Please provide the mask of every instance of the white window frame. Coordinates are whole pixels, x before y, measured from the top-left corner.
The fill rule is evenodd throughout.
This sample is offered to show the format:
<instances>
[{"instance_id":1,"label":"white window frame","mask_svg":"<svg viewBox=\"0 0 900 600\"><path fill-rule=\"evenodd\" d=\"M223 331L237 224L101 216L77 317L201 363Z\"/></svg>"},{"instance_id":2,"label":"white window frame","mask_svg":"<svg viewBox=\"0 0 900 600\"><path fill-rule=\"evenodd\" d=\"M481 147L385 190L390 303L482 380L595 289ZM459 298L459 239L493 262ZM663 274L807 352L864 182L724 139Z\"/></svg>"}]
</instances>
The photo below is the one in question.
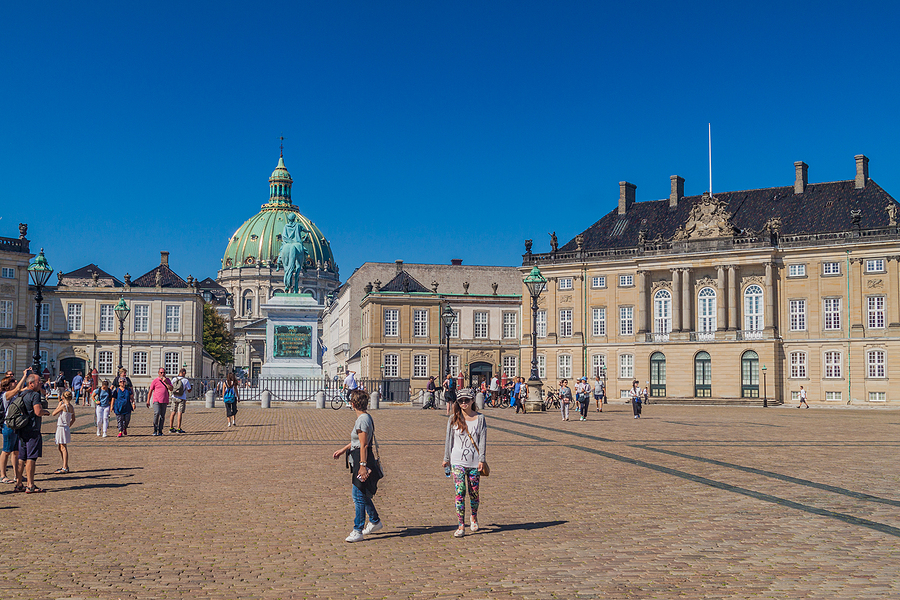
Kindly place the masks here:
<instances>
[{"instance_id":1,"label":"white window frame","mask_svg":"<svg viewBox=\"0 0 900 600\"><path fill-rule=\"evenodd\" d=\"M450 327L450 338L459 338L460 334L459 328L460 318L460 311L454 311L454 319Z\"/></svg>"},{"instance_id":2,"label":"white window frame","mask_svg":"<svg viewBox=\"0 0 900 600\"><path fill-rule=\"evenodd\" d=\"M460 356L457 354L451 354L449 357L449 366L450 372L453 377L457 377L460 371Z\"/></svg>"},{"instance_id":3,"label":"white window frame","mask_svg":"<svg viewBox=\"0 0 900 600\"><path fill-rule=\"evenodd\" d=\"M428 355L424 354L413 355L413 378L424 378L428 377Z\"/></svg>"},{"instance_id":4,"label":"white window frame","mask_svg":"<svg viewBox=\"0 0 900 600\"><path fill-rule=\"evenodd\" d=\"M797 264L790 264L788 267L788 277L806 277L806 265L802 263Z\"/></svg>"},{"instance_id":5,"label":"white window frame","mask_svg":"<svg viewBox=\"0 0 900 600\"><path fill-rule=\"evenodd\" d=\"M40 318L42 331L49 331L51 322L50 313L50 303L41 303L41 313Z\"/></svg>"},{"instance_id":6,"label":"white window frame","mask_svg":"<svg viewBox=\"0 0 900 600\"><path fill-rule=\"evenodd\" d=\"M886 392L880 391L869 391L868 394L868 402L887 402L887 396Z\"/></svg>"},{"instance_id":7,"label":"white window frame","mask_svg":"<svg viewBox=\"0 0 900 600\"><path fill-rule=\"evenodd\" d=\"M134 304L132 313L134 333L150 333L150 304Z\"/></svg>"},{"instance_id":8,"label":"white window frame","mask_svg":"<svg viewBox=\"0 0 900 600\"><path fill-rule=\"evenodd\" d=\"M825 391L825 401L831 401L842 402L842 391Z\"/></svg>"},{"instance_id":9,"label":"white window frame","mask_svg":"<svg viewBox=\"0 0 900 600\"><path fill-rule=\"evenodd\" d=\"M789 301L790 325L790 331L805 331L807 327L806 324L806 299L793 299Z\"/></svg>"},{"instance_id":10,"label":"white window frame","mask_svg":"<svg viewBox=\"0 0 900 600\"><path fill-rule=\"evenodd\" d=\"M885 263L884 259L866 259L866 273L880 273L885 272Z\"/></svg>"},{"instance_id":11,"label":"white window frame","mask_svg":"<svg viewBox=\"0 0 900 600\"><path fill-rule=\"evenodd\" d=\"M558 379L568 379L572 377L572 355L566 354L560 354L558 357Z\"/></svg>"},{"instance_id":12,"label":"white window frame","mask_svg":"<svg viewBox=\"0 0 900 600\"><path fill-rule=\"evenodd\" d=\"M103 376L104 375L109 376L114 374L114 359L112 351L104 350L98 352L97 366L99 375Z\"/></svg>"},{"instance_id":13,"label":"white window frame","mask_svg":"<svg viewBox=\"0 0 900 600\"><path fill-rule=\"evenodd\" d=\"M569 277L562 277L558 279L558 290L573 290L573 278Z\"/></svg>"},{"instance_id":14,"label":"white window frame","mask_svg":"<svg viewBox=\"0 0 900 600\"><path fill-rule=\"evenodd\" d=\"M40 357L39 362L41 374L46 370L47 370L49 357L49 352L46 350L40 350Z\"/></svg>"},{"instance_id":15,"label":"white window frame","mask_svg":"<svg viewBox=\"0 0 900 600\"><path fill-rule=\"evenodd\" d=\"M886 351L879 349L874 349L866 352L867 378L878 379L882 379L886 377Z\"/></svg>"},{"instance_id":16,"label":"white window frame","mask_svg":"<svg viewBox=\"0 0 900 600\"><path fill-rule=\"evenodd\" d=\"M596 337L602 337L607 335L606 330L606 307L592 308L592 335Z\"/></svg>"},{"instance_id":17,"label":"white window frame","mask_svg":"<svg viewBox=\"0 0 900 600\"><path fill-rule=\"evenodd\" d=\"M177 375L180 369L180 353L178 352L169 351L164 353L164 360L163 365L166 371L167 375Z\"/></svg>"},{"instance_id":18,"label":"white window frame","mask_svg":"<svg viewBox=\"0 0 900 600\"><path fill-rule=\"evenodd\" d=\"M547 338L547 310L538 310L536 313L536 332L538 338Z\"/></svg>"},{"instance_id":19,"label":"white window frame","mask_svg":"<svg viewBox=\"0 0 900 600\"><path fill-rule=\"evenodd\" d=\"M16 269L11 267L3 267L0 270L0 277L7 279L16 279Z\"/></svg>"},{"instance_id":20,"label":"white window frame","mask_svg":"<svg viewBox=\"0 0 900 600\"><path fill-rule=\"evenodd\" d=\"M834 379L842 378L842 354L840 351L831 350L824 352L824 374L825 378Z\"/></svg>"},{"instance_id":21,"label":"white window frame","mask_svg":"<svg viewBox=\"0 0 900 600\"><path fill-rule=\"evenodd\" d=\"M828 276L840 275L841 271L840 267L841 263L839 262L824 262L823 265L823 275Z\"/></svg>"},{"instance_id":22,"label":"white window frame","mask_svg":"<svg viewBox=\"0 0 900 600\"><path fill-rule=\"evenodd\" d=\"M114 309L114 304L100 304L100 333L115 332L114 323L115 316Z\"/></svg>"},{"instance_id":23,"label":"white window frame","mask_svg":"<svg viewBox=\"0 0 900 600\"><path fill-rule=\"evenodd\" d=\"M503 328L502 330L503 338L508 339L516 339L518 334L517 327L517 313L513 312L503 312L502 316L503 320Z\"/></svg>"},{"instance_id":24,"label":"white window frame","mask_svg":"<svg viewBox=\"0 0 900 600\"><path fill-rule=\"evenodd\" d=\"M165 333L169 334L172 333L176 334L181 332L181 305L165 305Z\"/></svg>"},{"instance_id":25,"label":"white window frame","mask_svg":"<svg viewBox=\"0 0 900 600\"><path fill-rule=\"evenodd\" d=\"M619 275L619 287L634 287L634 276L630 274L628 275Z\"/></svg>"},{"instance_id":26,"label":"white window frame","mask_svg":"<svg viewBox=\"0 0 900 600\"><path fill-rule=\"evenodd\" d=\"M428 309L415 309L413 315L413 337L428 337Z\"/></svg>"},{"instance_id":27,"label":"white window frame","mask_svg":"<svg viewBox=\"0 0 900 600\"><path fill-rule=\"evenodd\" d=\"M672 293L665 289L660 289L654 295L654 332L661 334L669 334L672 330Z\"/></svg>"},{"instance_id":28,"label":"white window frame","mask_svg":"<svg viewBox=\"0 0 900 600\"><path fill-rule=\"evenodd\" d=\"M10 300L0 300L0 329L12 329L14 325L14 301Z\"/></svg>"},{"instance_id":29,"label":"white window frame","mask_svg":"<svg viewBox=\"0 0 900 600\"><path fill-rule=\"evenodd\" d=\"M149 353L146 351L132 351L132 376L144 376L148 375L149 369Z\"/></svg>"},{"instance_id":30,"label":"white window frame","mask_svg":"<svg viewBox=\"0 0 900 600\"><path fill-rule=\"evenodd\" d=\"M399 309L393 308L384 308L384 337L399 337Z\"/></svg>"},{"instance_id":31,"label":"white window frame","mask_svg":"<svg viewBox=\"0 0 900 600\"><path fill-rule=\"evenodd\" d=\"M602 289L606 287L606 276L593 276L591 281L591 285L592 289Z\"/></svg>"},{"instance_id":32,"label":"white window frame","mask_svg":"<svg viewBox=\"0 0 900 600\"><path fill-rule=\"evenodd\" d=\"M0 373L5 373L6 371L13 370L14 366L14 353L13 349L7 348L2 348L0 351Z\"/></svg>"},{"instance_id":33,"label":"white window frame","mask_svg":"<svg viewBox=\"0 0 900 600\"><path fill-rule=\"evenodd\" d=\"M826 331L842 330L842 317L841 313L842 305L842 297L836 297L834 298L823 298L823 315L824 321L823 326Z\"/></svg>"},{"instance_id":34,"label":"white window frame","mask_svg":"<svg viewBox=\"0 0 900 600\"><path fill-rule=\"evenodd\" d=\"M540 353L537 357L537 361L538 375L540 379L545 380L547 376L546 369L546 355Z\"/></svg>"},{"instance_id":35,"label":"white window frame","mask_svg":"<svg viewBox=\"0 0 900 600\"><path fill-rule=\"evenodd\" d=\"M764 303L763 305L764 293L762 287L758 285L754 284L747 286L744 292L744 330L749 331L760 331L764 329Z\"/></svg>"},{"instance_id":36,"label":"white window frame","mask_svg":"<svg viewBox=\"0 0 900 600\"><path fill-rule=\"evenodd\" d=\"M867 321L869 329L881 329L885 328L885 296L867 296Z\"/></svg>"},{"instance_id":37,"label":"white window frame","mask_svg":"<svg viewBox=\"0 0 900 600\"><path fill-rule=\"evenodd\" d=\"M83 325L83 304L79 303L69 303L67 306L67 330L71 332L78 332L82 331Z\"/></svg>"},{"instance_id":38,"label":"white window frame","mask_svg":"<svg viewBox=\"0 0 900 600\"><path fill-rule=\"evenodd\" d=\"M400 363L398 354L383 354L384 374L384 378L398 378L399 376Z\"/></svg>"},{"instance_id":39,"label":"white window frame","mask_svg":"<svg viewBox=\"0 0 900 600\"><path fill-rule=\"evenodd\" d=\"M602 354L595 354L591 356L592 366L591 377L600 376L605 379L608 374L606 359L606 355ZM602 373L600 372L602 368Z\"/></svg>"},{"instance_id":40,"label":"white window frame","mask_svg":"<svg viewBox=\"0 0 900 600\"><path fill-rule=\"evenodd\" d=\"M619 366L619 378L633 380L634 376L634 354L622 354L618 356Z\"/></svg>"},{"instance_id":41,"label":"white window frame","mask_svg":"<svg viewBox=\"0 0 900 600\"><path fill-rule=\"evenodd\" d=\"M620 306L619 309L620 313L619 317L620 327L620 335L625 336L633 335L634 331L633 326L634 306Z\"/></svg>"},{"instance_id":42,"label":"white window frame","mask_svg":"<svg viewBox=\"0 0 900 600\"><path fill-rule=\"evenodd\" d=\"M502 373L509 377L514 377L518 376L518 357L514 355L506 355L502 357Z\"/></svg>"},{"instance_id":43,"label":"white window frame","mask_svg":"<svg viewBox=\"0 0 900 600\"><path fill-rule=\"evenodd\" d=\"M573 333L573 309L559 309L559 337L572 337Z\"/></svg>"},{"instance_id":44,"label":"white window frame","mask_svg":"<svg viewBox=\"0 0 900 600\"><path fill-rule=\"evenodd\" d=\"M485 311L473 311L473 339L489 339L489 312Z\"/></svg>"},{"instance_id":45,"label":"white window frame","mask_svg":"<svg viewBox=\"0 0 900 600\"><path fill-rule=\"evenodd\" d=\"M807 353L802 351L797 351L789 353L790 374L790 378L795 379L808 379L807 358Z\"/></svg>"},{"instance_id":46,"label":"white window frame","mask_svg":"<svg viewBox=\"0 0 900 600\"><path fill-rule=\"evenodd\" d=\"M698 332L707 333L714 333L717 328L717 291L711 287L705 287L698 291L697 313L698 311Z\"/></svg>"}]
</instances>

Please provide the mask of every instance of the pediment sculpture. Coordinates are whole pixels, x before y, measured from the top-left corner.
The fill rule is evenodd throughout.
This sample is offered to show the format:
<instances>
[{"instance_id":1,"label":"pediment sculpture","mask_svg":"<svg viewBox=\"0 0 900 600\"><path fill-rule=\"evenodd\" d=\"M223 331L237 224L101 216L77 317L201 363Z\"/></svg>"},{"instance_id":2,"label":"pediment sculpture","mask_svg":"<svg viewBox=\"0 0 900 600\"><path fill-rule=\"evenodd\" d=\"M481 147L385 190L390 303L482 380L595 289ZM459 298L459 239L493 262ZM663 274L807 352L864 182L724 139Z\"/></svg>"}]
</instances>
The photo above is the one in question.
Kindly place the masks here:
<instances>
[{"instance_id":1,"label":"pediment sculpture","mask_svg":"<svg viewBox=\"0 0 900 600\"><path fill-rule=\"evenodd\" d=\"M731 222L731 216L726 207L726 203L717 199L706 192L692 207L685 223L676 230L671 240L687 240L728 237L734 237L735 229Z\"/></svg>"}]
</instances>

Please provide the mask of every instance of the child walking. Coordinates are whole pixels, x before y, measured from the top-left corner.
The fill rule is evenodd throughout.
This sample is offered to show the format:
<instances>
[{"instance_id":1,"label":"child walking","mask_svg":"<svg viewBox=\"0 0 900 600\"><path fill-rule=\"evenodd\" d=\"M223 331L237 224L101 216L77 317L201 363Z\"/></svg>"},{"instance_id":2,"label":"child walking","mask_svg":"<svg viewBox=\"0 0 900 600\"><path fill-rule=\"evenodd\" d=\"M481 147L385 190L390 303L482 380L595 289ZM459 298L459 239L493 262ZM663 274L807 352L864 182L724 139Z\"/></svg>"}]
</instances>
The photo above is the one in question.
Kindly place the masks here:
<instances>
[{"instance_id":1,"label":"child walking","mask_svg":"<svg viewBox=\"0 0 900 600\"><path fill-rule=\"evenodd\" d=\"M117 419L118 433L118 437L126 436L132 412L136 407L133 391L127 388L127 384L125 378L118 378L118 389L112 391L114 402L112 408Z\"/></svg>"},{"instance_id":2,"label":"child walking","mask_svg":"<svg viewBox=\"0 0 900 600\"><path fill-rule=\"evenodd\" d=\"M112 398L111 393L109 380L103 380L101 387L94 391L93 396L96 406L96 414L97 436L107 437L108 423Z\"/></svg>"},{"instance_id":3,"label":"child walking","mask_svg":"<svg viewBox=\"0 0 900 600\"><path fill-rule=\"evenodd\" d=\"M62 467L56 470L53 474L62 474L69 473L68 454L67 446L71 440L70 426L74 423L75 417L73 402L73 395L71 391L67 390L62 393L59 404L54 411L51 416L58 416L57 427L55 438L56 443L62 459Z\"/></svg>"}]
</instances>

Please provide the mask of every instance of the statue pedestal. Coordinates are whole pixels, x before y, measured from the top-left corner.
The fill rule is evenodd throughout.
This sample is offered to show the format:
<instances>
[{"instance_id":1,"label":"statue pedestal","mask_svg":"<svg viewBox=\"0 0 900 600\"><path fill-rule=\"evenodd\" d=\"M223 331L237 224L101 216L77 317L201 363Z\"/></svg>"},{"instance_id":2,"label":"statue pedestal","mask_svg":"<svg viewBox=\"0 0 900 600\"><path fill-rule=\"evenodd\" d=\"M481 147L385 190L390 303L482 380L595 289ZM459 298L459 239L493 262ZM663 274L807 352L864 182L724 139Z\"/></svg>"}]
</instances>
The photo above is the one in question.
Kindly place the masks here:
<instances>
[{"instance_id":1,"label":"statue pedestal","mask_svg":"<svg viewBox=\"0 0 900 600\"><path fill-rule=\"evenodd\" d=\"M318 335L318 319L324 307L316 302L310 294L277 294L266 303L259 307L267 320L266 331L266 358L261 370L261 377L322 377L322 371Z\"/></svg>"}]
</instances>

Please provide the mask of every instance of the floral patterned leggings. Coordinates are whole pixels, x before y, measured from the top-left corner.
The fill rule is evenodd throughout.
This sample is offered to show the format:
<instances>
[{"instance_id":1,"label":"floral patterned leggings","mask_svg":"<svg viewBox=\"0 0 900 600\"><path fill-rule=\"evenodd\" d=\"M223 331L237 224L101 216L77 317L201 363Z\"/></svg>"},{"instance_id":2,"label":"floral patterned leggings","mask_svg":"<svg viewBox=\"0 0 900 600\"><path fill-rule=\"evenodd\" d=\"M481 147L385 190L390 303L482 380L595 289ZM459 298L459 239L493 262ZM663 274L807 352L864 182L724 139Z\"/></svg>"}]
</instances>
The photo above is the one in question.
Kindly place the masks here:
<instances>
[{"instance_id":1,"label":"floral patterned leggings","mask_svg":"<svg viewBox=\"0 0 900 600\"><path fill-rule=\"evenodd\" d=\"M472 519L477 520L477 515L479 504L479 494L480 474L477 468L469 468L461 466L452 466L452 472L456 493L456 509L460 526L465 525L465 499L467 488L469 493Z\"/></svg>"}]
</instances>

